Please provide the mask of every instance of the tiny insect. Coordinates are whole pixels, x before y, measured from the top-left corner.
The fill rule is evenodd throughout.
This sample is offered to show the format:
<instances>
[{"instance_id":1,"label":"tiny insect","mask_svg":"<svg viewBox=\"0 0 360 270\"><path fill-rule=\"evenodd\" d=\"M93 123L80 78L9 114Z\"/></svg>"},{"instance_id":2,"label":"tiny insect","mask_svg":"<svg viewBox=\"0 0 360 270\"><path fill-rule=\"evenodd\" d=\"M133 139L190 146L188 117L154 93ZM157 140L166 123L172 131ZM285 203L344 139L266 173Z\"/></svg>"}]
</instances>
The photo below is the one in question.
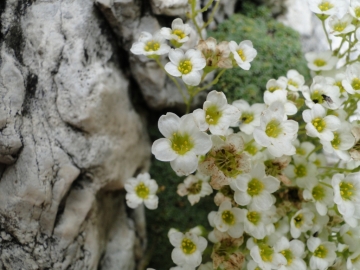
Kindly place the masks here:
<instances>
[{"instance_id":1,"label":"tiny insect","mask_svg":"<svg viewBox=\"0 0 360 270\"><path fill-rule=\"evenodd\" d=\"M324 100L329 104L327 105L333 104L333 99L332 101L331 97L327 96L323 94L321 95L323 99Z\"/></svg>"}]
</instances>

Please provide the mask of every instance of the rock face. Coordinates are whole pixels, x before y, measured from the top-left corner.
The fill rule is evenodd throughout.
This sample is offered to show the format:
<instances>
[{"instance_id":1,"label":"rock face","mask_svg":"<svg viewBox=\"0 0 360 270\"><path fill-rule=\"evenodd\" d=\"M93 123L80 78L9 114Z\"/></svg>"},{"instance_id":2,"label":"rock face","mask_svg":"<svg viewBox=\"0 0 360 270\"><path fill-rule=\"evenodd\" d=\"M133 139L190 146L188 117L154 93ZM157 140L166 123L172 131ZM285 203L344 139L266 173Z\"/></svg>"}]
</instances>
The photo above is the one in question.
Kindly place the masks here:
<instances>
[{"instance_id":1,"label":"rock face","mask_svg":"<svg viewBox=\"0 0 360 270\"><path fill-rule=\"evenodd\" d=\"M65 0L59 1L7 0L0 3L1 26L0 43L0 269L134 269L139 262L145 245L145 227L142 209L127 212L123 189L124 181L142 171L146 171L149 165L150 147L143 120L133 107L129 98L129 81L120 67L125 58L115 41L116 37L107 20L91 0Z\"/></svg>"},{"instance_id":2,"label":"rock face","mask_svg":"<svg viewBox=\"0 0 360 270\"><path fill-rule=\"evenodd\" d=\"M276 18L281 22L299 32L301 36L301 41L304 52L317 51L323 51L328 49L328 45L325 34L324 34L320 20L316 16L309 8L307 1L303 0L284 0L284 5L286 9L285 13Z\"/></svg>"}]
</instances>

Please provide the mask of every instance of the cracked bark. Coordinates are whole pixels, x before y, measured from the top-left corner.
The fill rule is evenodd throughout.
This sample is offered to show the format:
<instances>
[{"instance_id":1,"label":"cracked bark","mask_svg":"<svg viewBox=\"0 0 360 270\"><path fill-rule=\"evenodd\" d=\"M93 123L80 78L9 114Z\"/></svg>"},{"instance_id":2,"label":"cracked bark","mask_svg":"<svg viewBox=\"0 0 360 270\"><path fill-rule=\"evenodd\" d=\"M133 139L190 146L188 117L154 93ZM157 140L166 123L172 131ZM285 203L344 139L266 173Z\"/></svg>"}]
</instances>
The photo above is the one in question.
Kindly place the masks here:
<instances>
[{"instance_id":1,"label":"cracked bark","mask_svg":"<svg viewBox=\"0 0 360 270\"><path fill-rule=\"evenodd\" d=\"M32 0L7 0L0 3L0 169L0 269L135 269L142 256L145 240L143 209L128 212L124 203L123 182L140 171L148 170L149 162L149 144L143 121L132 106L128 96L128 81L119 65L120 54L112 30L107 28L107 23L91 0L36 1Z\"/></svg>"}]
</instances>

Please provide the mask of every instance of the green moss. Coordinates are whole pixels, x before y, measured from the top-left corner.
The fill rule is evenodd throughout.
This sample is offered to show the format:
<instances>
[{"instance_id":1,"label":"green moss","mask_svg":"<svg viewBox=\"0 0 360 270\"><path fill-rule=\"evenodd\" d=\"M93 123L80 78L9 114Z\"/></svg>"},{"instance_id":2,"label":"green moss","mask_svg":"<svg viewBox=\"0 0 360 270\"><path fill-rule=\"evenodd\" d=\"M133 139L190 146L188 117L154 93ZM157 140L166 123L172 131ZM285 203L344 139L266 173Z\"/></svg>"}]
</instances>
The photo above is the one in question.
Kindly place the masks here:
<instances>
[{"instance_id":1,"label":"green moss","mask_svg":"<svg viewBox=\"0 0 360 270\"><path fill-rule=\"evenodd\" d=\"M309 74L301 48L299 34L293 30L274 20L266 16L266 8L263 7L259 9L255 9L247 14L253 18L238 14L233 15L233 16L219 25L216 31L208 33L208 36L212 36L219 41L229 41L233 40L238 43L244 40L251 40L258 53L257 56L251 64L251 69L247 71L237 68L227 70L214 88L225 93L230 102L241 98L246 100L251 103L258 102L263 102L263 94L267 81L272 78L276 79L281 76L286 76L288 69L295 69L307 79L309 78Z\"/></svg>"},{"instance_id":2,"label":"green moss","mask_svg":"<svg viewBox=\"0 0 360 270\"><path fill-rule=\"evenodd\" d=\"M167 234L171 227L179 229L182 233L198 225L206 226L205 229L212 230L207 220L207 216L210 211L218 210L213 201L213 196L209 196L202 198L198 204L191 206L187 197L181 197L176 193L178 184L182 182L185 177L178 177L171 168L169 162L161 162L153 158L150 174L158 183L160 189L165 189L158 194L159 198L159 208L155 210L146 210L147 227L148 237L148 248L150 259L148 267L161 270L170 268L175 266L171 258L171 254L173 247L170 243ZM149 131L152 141L159 138L163 137L158 131L157 126L154 122Z\"/></svg>"}]
</instances>

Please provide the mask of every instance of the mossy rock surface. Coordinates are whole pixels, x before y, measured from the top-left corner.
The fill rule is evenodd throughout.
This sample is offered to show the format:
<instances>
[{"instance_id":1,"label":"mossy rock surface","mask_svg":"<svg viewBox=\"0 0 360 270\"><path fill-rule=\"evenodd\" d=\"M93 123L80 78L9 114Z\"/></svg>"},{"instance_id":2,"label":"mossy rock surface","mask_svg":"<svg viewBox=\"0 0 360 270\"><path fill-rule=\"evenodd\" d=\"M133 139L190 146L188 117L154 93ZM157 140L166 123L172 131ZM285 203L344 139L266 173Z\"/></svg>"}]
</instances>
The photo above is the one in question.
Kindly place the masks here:
<instances>
[{"instance_id":1,"label":"mossy rock surface","mask_svg":"<svg viewBox=\"0 0 360 270\"><path fill-rule=\"evenodd\" d=\"M233 15L230 19L225 21L218 26L217 30L208 34L219 41L235 41L238 43L245 40L251 40L258 53L257 56L251 64L251 69L248 71L239 68L228 69L213 88L219 91L223 91L227 97L229 102L239 99L244 99L251 103L259 102L263 102L263 94L267 81L272 78L276 79L281 76L286 76L288 69L295 69L307 79L309 78L309 72L301 48L300 37L297 32L266 16L265 10L258 10L251 13L252 18L237 14Z\"/></svg>"},{"instance_id":2,"label":"mossy rock surface","mask_svg":"<svg viewBox=\"0 0 360 270\"><path fill-rule=\"evenodd\" d=\"M202 198L198 204L191 206L187 197L181 197L176 193L178 184L182 183L184 178L177 176L170 166L169 162L162 162L153 158L150 174L158 183L159 187L162 191L158 194L159 198L159 207L155 210L146 210L147 227L148 235L148 246L149 254L151 258L148 267L160 270L166 270L175 266L171 258L171 254L173 247L170 243L167 235L170 228L175 228L183 232L187 231L198 225L204 226L207 230L211 229L207 219L208 212L217 210L213 200L213 196L209 196ZM163 137L158 130L157 126L154 122L149 131L152 141L159 138ZM205 257L209 258L209 249Z\"/></svg>"}]
</instances>

